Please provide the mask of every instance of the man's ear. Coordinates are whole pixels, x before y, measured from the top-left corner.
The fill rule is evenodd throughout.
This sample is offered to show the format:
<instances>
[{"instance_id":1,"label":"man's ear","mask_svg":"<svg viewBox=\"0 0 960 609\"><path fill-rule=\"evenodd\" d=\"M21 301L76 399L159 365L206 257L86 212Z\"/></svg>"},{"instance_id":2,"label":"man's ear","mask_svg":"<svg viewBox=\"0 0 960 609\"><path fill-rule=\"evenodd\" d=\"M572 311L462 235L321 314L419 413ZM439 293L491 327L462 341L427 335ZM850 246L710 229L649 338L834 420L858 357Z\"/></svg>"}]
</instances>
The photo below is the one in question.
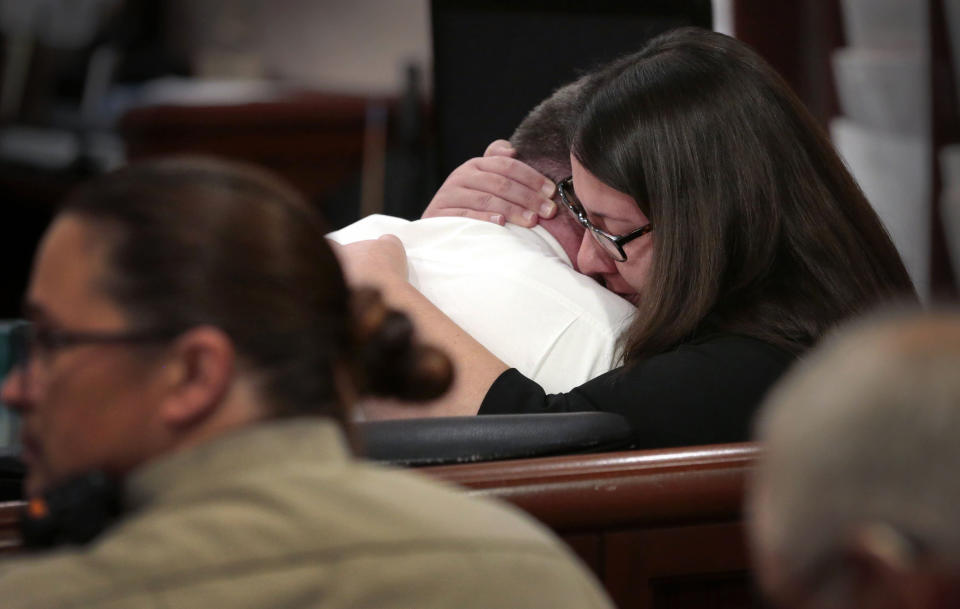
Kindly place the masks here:
<instances>
[{"instance_id":1,"label":"man's ear","mask_svg":"<svg viewBox=\"0 0 960 609\"><path fill-rule=\"evenodd\" d=\"M865 524L856 528L847 540L845 551L845 560L852 575L851 593L855 602L852 606L881 609L907 609L931 607L928 602L936 591L936 583L917 561L914 549L909 540L891 526L884 524Z\"/></svg>"},{"instance_id":2,"label":"man's ear","mask_svg":"<svg viewBox=\"0 0 960 609\"><path fill-rule=\"evenodd\" d=\"M173 344L169 355L167 391L160 411L163 421L174 427L190 425L214 412L228 393L234 372L235 362L235 352L232 340L220 329L210 326L199 326L179 336Z\"/></svg>"}]
</instances>

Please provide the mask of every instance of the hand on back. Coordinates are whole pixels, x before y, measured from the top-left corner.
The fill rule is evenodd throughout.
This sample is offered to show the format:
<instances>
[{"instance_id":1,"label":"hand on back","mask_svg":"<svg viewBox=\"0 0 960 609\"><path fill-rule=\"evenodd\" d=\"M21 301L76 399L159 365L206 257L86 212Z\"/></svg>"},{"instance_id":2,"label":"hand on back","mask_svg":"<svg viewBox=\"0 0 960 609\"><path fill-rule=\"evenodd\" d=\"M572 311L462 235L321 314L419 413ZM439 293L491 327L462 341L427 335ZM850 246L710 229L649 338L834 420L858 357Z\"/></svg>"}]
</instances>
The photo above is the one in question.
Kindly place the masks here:
<instances>
[{"instance_id":1,"label":"hand on back","mask_svg":"<svg viewBox=\"0 0 960 609\"><path fill-rule=\"evenodd\" d=\"M387 234L377 239L359 241L345 245L341 245L329 240L328 241L339 261L348 282L354 286L365 285L383 288L391 281L407 281L407 263L406 254L403 244L395 235Z\"/></svg>"},{"instance_id":2,"label":"hand on back","mask_svg":"<svg viewBox=\"0 0 960 609\"><path fill-rule=\"evenodd\" d=\"M551 198L555 191L554 183L528 165L514 158L516 151L507 140L496 140L488 146L483 157L472 158L461 165L449 175L423 213L423 218L446 216L460 216L488 221L503 225L508 222L527 227L536 225L540 217L551 218L557 213L556 205Z\"/></svg>"}]
</instances>

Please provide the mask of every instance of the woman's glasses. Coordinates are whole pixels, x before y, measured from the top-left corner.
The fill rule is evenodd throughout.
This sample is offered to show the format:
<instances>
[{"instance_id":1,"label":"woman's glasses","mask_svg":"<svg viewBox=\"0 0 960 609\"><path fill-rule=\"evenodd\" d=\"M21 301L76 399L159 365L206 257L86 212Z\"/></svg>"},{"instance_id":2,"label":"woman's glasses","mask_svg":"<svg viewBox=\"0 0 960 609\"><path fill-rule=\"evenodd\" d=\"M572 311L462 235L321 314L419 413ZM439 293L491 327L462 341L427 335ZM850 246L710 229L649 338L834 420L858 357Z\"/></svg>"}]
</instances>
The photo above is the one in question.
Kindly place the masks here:
<instances>
[{"instance_id":1,"label":"woman's glasses","mask_svg":"<svg viewBox=\"0 0 960 609\"><path fill-rule=\"evenodd\" d=\"M573 186L573 180L572 175L558 183L557 188L562 202L582 226L588 229L602 249L616 261L625 262L628 258L622 246L652 230L652 224L648 223L626 235L618 236L607 232L594 225L588 218L586 211L576 196Z\"/></svg>"}]
</instances>

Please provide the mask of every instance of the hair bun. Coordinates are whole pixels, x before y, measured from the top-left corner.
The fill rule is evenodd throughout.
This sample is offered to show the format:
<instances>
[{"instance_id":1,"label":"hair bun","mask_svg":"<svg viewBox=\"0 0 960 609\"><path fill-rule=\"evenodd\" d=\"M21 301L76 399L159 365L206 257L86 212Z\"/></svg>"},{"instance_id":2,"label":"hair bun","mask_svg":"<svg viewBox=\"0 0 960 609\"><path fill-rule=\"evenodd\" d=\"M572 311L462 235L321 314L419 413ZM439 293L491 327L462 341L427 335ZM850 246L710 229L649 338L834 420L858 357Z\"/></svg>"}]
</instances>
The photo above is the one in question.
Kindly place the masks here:
<instances>
[{"instance_id":1,"label":"hair bun","mask_svg":"<svg viewBox=\"0 0 960 609\"><path fill-rule=\"evenodd\" d=\"M388 307L376 290L367 288L355 290L353 298L359 351L359 359L362 390L366 393L382 397L391 397L409 401L426 401L439 397L449 388L453 379L453 366L449 358L439 349L418 343L413 323L404 313Z\"/></svg>"}]
</instances>

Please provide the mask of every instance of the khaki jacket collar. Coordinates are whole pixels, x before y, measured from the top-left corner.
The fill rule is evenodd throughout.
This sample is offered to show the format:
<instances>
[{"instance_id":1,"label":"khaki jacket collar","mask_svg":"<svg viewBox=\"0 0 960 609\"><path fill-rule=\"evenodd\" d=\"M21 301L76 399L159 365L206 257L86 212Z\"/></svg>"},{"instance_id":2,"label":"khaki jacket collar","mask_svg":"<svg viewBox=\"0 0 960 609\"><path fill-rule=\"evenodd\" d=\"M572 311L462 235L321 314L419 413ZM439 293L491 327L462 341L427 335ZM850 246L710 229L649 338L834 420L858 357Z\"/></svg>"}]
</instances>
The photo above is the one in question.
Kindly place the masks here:
<instances>
[{"instance_id":1,"label":"khaki jacket collar","mask_svg":"<svg viewBox=\"0 0 960 609\"><path fill-rule=\"evenodd\" d=\"M305 460L321 466L341 467L351 459L345 439L338 424L330 419L318 417L301 417L256 423L227 433L211 441L158 458L138 468L126 480L124 498L126 511L135 511L149 505L178 499L196 492L200 493L225 478L236 477L245 471L275 466L281 462Z\"/></svg>"}]
</instances>

